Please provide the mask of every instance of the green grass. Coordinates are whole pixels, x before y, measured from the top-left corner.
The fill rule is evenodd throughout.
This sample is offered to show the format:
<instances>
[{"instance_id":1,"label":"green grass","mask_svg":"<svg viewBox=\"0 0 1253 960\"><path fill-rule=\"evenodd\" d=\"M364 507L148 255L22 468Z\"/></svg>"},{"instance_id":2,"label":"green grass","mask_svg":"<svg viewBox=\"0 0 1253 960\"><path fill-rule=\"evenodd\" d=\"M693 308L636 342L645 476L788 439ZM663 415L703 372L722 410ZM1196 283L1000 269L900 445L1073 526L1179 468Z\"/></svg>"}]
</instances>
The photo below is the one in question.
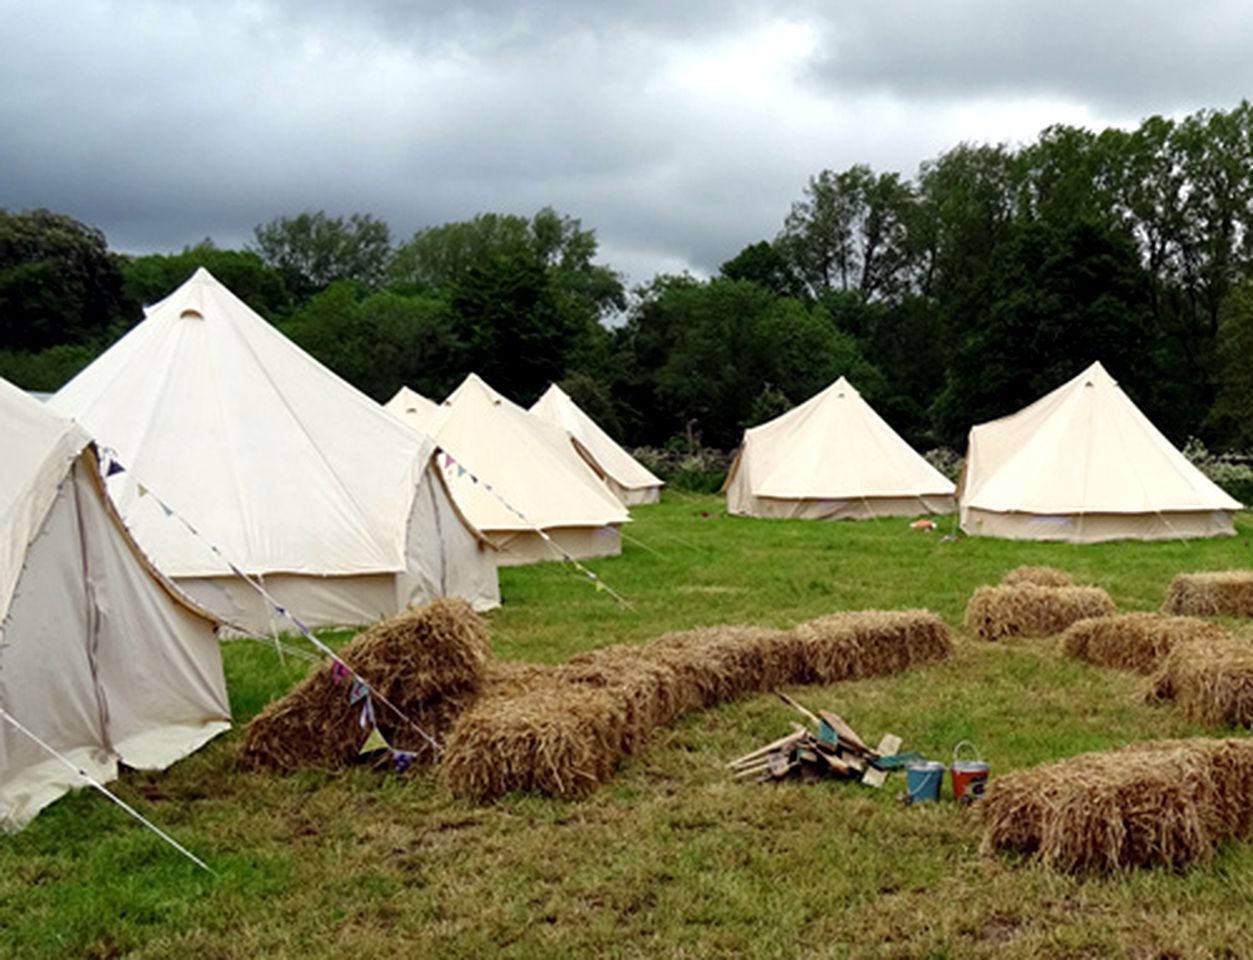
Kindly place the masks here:
<instances>
[{"instance_id":1,"label":"green grass","mask_svg":"<svg viewBox=\"0 0 1253 960\"><path fill-rule=\"evenodd\" d=\"M950 804L906 809L895 802L899 778L879 792L844 783L756 785L730 782L722 764L785 731L791 712L774 698L762 695L684 718L623 764L617 778L582 803L515 795L485 807L452 798L428 772L398 779L366 770L274 777L237 771L230 756L238 730L163 774L125 774L117 792L215 867L216 877L195 869L97 795L79 792L51 806L23 833L0 840L0 956L41 957L654 957L1243 956L1253 941L1253 844L1227 844L1210 865L1184 873L1145 871L1110 877L1068 878L1010 860L980 858L978 815ZM577 651L704 624L743 622L783 626L839 609L928 607L957 629L958 655L948 663L891 678L790 691L809 706L836 708L869 740L894 731L911 748L944 758L958 740L972 739L997 773L1140 738L1212 733L1140 701L1141 678L1069 661L1053 640L984 645L958 629L969 593L1019 563L1055 565L1108 590L1122 610L1155 609L1175 572L1253 566L1253 519L1240 517L1239 536L1202 542L1073 546L969 539L944 544L940 534L912 531L903 520L829 524L728 518L717 498L671 495L661 506L638 509L621 557L587 564L633 604L626 610L566 568L550 565L502 570L503 609L490 614L498 656L556 663ZM301 676L307 666L258 645L235 641L224 647L233 708L241 724Z\"/></svg>"}]
</instances>

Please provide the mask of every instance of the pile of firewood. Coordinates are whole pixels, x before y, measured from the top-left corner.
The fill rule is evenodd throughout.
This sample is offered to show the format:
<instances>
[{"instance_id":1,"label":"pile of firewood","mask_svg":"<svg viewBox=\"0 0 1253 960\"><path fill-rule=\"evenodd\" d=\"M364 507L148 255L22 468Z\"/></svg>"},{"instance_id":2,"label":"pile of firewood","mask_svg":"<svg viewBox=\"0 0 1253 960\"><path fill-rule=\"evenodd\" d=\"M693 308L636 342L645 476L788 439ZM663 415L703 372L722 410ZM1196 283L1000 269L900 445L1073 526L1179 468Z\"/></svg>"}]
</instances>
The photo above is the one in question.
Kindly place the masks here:
<instances>
[{"instance_id":1,"label":"pile of firewood","mask_svg":"<svg viewBox=\"0 0 1253 960\"><path fill-rule=\"evenodd\" d=\"M791 733L727 764L735 778L763 782L792 778L809 779L832 777L848 780L860 779L862 783L876 787L882 786L890 770L902 767L907 760L916 758L917 754L898 754L902 739L890 733L883 736L877 748L871 749L844 719L830 711L822 710L815 714L780 692L779 697L809 720L812 728L796 722L790 723Z\"/></svg>"}]
</instances>

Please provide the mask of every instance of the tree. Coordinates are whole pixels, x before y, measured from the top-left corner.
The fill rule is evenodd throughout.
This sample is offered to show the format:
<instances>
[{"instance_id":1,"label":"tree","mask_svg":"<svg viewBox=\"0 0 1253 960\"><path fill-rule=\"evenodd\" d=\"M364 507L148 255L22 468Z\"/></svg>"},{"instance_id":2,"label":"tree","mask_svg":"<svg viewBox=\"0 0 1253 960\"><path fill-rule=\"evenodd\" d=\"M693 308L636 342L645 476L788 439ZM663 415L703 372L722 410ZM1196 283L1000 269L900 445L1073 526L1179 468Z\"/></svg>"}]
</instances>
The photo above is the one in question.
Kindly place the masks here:
<instances>
[{"instance_id":1,"label":"tree","mask_svg":"<svg viewBox=\"0 0 1253 960\"><path fill-rule=\"evenodd\" d=\"M465 347L464 360L468 369L476 371L500 391L525 406L534 401L548 385L564 376L570 358L596 333L595 320L580 311L566 310L545 264L534 255L522 254L497 256L484 265L471 267L455 286L450 299L455 334Z\"/></svg>"},{"instance_id":2,"label":"tree","mask_svg":"<svg viewBox=\"0 0 1253 960\"><path fill-rule=\"evenodd\" d=\"M1022 225L996 250L979 279L983 307L954 353L945 388L934 405L939 429L946 442L959 446L971 424L1010 414L1062 383L1096 360L1103 362L1135 397L1149 399L1154 380L1154 339L1147 280L1133 243L1126 236L1091 222L1058 229L1038 223ZM1170 412L1147 405L1150 416L1166 417Z\"/></svg>"},{"instance_id":3,"label":"tree","mask_svg":"<svg viewBox=\"0 0 1253 960\"><path fill-rule=\"evenodd\" d=\"M1246 280L1224 301L1217 344L1217 393L1207 421L1208 431L1228 448L1248 451L1253 450L1253 366L1248 361L1253 355L1253 280Z\"/></svg>"},{"instance_id":4,"label":"tree","mask_svg":"<svg viewBox=\"0 0 1253 960\"><path fill-rule=\"evenodd\" d=\"M740 280L752 282L778 296L787 297L800 296L803 292L803 286L795 275L787 258L776 245L766 241L760 241L746 247L736 256L722 264L719 271L721 276L731 280Z\"/></svg>"},{"instance_id":5,"label":"tree","mask_svg":"<svg viewBox=\"0 0 1253 960\"><path fill-rule=\"evenodd\" d=\"M387 400L404 384L430 397L443 397L453 388L462 370L462 348L453 331L453 319L445 300L427 295L408 296L386 291L373 293L357 281L337 281L297 309L281 328L285 334L327 366L379 402Z\"/></svg>"},{"instance_id":6,"label":"tree","mask_svg":"<svg viewBox=\"0 0 1253 960\"><path fill-rule=\"evenodd\" d=\"M375 290L384 282L391 253L390 231L386 223L368 214L355 213L347 218L329 216L323 211L311 212L305 211L294 217L279 217L254 229L254 244L250 249L261 257L265 264L278 270L283 274L288 290L301 302L337 280L353 280Z\"/></svg>"},{"instance_id":7,"label":"tree","mask_svg":"<svg viewBox=\"0 0 1253 960\"><path fill-rule=\"evenodd\" d=\"M41 209L15 214L0 208L0 341L7 349L33 351L64 343L86 343L102 337L114 319L125 312L118 258L108 250L103 232L64 215Z\"/></svg>"},{"instance_id":8,"label":"tree","mask_svg":"<svg viewBox=\"0 0 1253 960\"><path fill-rule=\"evenodd\" d=\"M563 296L577 301L599 318L625 308L625 297L620 278L611 269L593 262L598 248L594 231L584 229L579 220L559 214L547 206L530 218L485 212L468 221L448 223L420 230L396 251L388 270L392 283L447 292L460 283L473 268L485 268L497 258L531 257L551 272L556 288Z\"/></svg>"}]
</instances>

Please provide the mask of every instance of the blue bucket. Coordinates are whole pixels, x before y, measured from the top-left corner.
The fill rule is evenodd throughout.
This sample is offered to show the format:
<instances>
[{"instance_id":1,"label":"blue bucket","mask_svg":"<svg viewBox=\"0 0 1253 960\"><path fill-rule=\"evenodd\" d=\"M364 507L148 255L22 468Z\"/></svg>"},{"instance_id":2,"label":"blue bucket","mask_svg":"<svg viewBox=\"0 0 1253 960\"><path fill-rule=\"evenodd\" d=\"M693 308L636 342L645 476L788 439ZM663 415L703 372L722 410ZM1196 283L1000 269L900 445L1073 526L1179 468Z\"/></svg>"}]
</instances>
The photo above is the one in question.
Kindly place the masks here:
<instances>
[{"instance_id":1,"label":"blue bucket","mask_svg":"<svg viewBox=\"0 0 1253 960\"><path fill-rule=\"evenodd\" d=\"M906 778L909 803L934 802L938 801L946 767L942 762L924 760L910 763L906 766Z\"/></svg>"}]
</instances>

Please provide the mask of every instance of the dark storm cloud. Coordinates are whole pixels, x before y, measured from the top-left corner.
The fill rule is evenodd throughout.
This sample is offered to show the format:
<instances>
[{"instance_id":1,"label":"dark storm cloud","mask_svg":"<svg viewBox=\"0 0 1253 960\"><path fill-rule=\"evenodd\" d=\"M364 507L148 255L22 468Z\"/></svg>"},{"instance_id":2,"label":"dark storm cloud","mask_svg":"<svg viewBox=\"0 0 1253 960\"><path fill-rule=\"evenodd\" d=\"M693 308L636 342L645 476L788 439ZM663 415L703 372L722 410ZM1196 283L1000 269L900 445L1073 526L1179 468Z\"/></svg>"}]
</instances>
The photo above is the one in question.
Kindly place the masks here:
<instances>
[{"instance_id":1,"label":"dark storm cloud","mask_svg":"<svg viewBox=\"0 0 1253 960\"><path fill-rule=\"evenodd\" d=\"M223 246L242 246L257 223L305 209L380 215L402 240L418 228L491 211L529 214L547 204L597 230L605 261L643 281L657 269L711 271L748 243L774 236L809 174L862 162L911 175L921 161L962 139L1028 139L1049 122L1130 123L1153 111L1230 105L1249 88L1249 68L1233 52L1248 46L1250 19L1238 5L1146 6L1136 20L1114 9L1081 13L1078 4L795 4L779 9L743 2L518 3L253 0L215 3L84 0L41 5L0 0L6 40L0 67L0 207L51 207L103 228L118 250L171 251L209 236Z\"/></svg>"},{"instance_id":2,"label":"dark storm cloud","mask_svg":"<svg viewBox=\"0 0 1253 960\"><path fill-rule=\"evenodd\" d=\"M1132 3L1095 3L1090 0L1008 3L997 0L951 0L945 3L895 2L841 5L823 25L821 51L814 64L815 75L833 90L875 89L925 101L967 97L1051 96L1082 101L1118 115L1139 118L1155 112L1189 111L1203 105L1229 108L1253 90L1253 58L1249 57L1253 28L1253 6L1242 0L1151 0Z\"/></svg>"}]
</instances>

